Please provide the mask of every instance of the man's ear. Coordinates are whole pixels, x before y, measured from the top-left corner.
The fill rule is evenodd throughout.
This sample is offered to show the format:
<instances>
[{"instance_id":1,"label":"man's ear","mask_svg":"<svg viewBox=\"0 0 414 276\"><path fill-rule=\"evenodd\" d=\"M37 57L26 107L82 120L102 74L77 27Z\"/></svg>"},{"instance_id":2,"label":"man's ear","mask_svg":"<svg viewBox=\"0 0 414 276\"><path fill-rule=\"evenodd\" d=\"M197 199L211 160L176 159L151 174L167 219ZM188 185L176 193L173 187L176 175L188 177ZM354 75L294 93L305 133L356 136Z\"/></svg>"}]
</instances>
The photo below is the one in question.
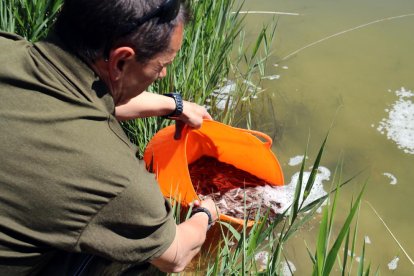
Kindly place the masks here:
<instances>
[{"instance_id":1,"label":"man's ear","mask_svg":"<svg viewBox=\"0 0 414 276\"><path fill-rule=\"evenodd\" d=\"M135 60L135 51L130 47L128 47L124 46L126 47L121 47L113 49L110 53L108 61L109 69L109 76L112 81L116 81L119 80L123 73L128 62L133 61L134 58Z\"/></svg>"}]
</instances>

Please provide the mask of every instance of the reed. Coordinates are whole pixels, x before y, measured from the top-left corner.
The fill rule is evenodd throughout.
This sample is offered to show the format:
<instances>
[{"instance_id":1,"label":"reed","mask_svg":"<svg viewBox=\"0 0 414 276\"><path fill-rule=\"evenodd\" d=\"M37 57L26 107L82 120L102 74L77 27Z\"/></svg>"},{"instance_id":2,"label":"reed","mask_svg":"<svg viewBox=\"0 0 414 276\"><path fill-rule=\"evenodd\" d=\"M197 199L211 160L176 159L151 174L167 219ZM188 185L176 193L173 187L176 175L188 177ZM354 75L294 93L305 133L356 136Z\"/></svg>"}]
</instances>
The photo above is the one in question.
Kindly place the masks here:
<instances>
[{"instance_id":1,"label":"reed","mask_svg":"<svg viewBox=\"0 0 414 276\"><path fill-rule=\"evenodd\" d=\"M63 0L9 0L0 2L0 29L4 31L16 33L24 37L30 41L34 42L47 35L50 28L53 24L57 14L63 4Z\"/></svg>"}]
</instances>

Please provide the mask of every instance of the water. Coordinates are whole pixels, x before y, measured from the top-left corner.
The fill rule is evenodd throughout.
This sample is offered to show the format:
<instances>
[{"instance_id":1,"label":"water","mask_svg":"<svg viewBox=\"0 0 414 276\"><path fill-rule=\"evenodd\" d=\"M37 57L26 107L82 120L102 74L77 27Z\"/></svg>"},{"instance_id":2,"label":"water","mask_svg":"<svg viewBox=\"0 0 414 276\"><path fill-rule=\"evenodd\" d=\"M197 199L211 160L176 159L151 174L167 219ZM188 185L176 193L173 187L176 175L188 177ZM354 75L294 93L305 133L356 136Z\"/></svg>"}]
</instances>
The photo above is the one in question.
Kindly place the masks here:
<instances>
[{"instance_id":1,"label":"water","mask_svg":"<svg viewBox=\"0 0 414 276\"><path fill-rule=\"evenodd\" d=\"M414 186L411 182L414 178L414 38L413 34L414 20L414 0L339 0L335 1L317 0L246 0L243 10L268 11L279 11L300 14L279 16L272 56L266 69L266 78L260 83L267 93L261 93L257 101L258 107L253 115L253 127L274 136L273 149L283 166L287 183L298 170L297 161L304 153L307 143L309 155L307 162L311 165L326 134L330 128L328 143L321 165L334 172L338 163L342 162L343 180L363 170L362 174L353 182L343 189L338 209L337 223L341 224L349 208L352 196L356 196L364 182L368 182L359 217L359 227L355 262L359 261L363 240L370 241L366 246L366 258L375 272L377 266L383 275L414 275L414 266L370 206L373 206L409 256L414 258L414 241L412 234L414 227ZM305 248L305 242L313 250L318 229L318 217L293 238L286 249L288 260L294 264L297 275L307 275L310 261ZM248 34L252 37L263 24L271 22L272 14L248 14L246 19ZM324 184L327 191L330 184Z\"/></svg>"}]
</instances>

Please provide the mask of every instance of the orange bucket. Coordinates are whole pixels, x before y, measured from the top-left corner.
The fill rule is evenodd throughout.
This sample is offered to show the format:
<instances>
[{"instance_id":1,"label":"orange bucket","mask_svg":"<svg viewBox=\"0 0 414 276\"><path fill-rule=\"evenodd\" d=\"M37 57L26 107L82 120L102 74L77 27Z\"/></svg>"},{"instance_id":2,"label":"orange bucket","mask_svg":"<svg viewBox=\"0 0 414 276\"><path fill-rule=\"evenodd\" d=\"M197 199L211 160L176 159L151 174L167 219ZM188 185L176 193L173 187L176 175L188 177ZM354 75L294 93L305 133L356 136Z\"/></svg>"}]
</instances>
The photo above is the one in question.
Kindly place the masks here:
<instances>
[{"instance_id":1,"label":"orange bucket","mask_svg":"<svg viewBox=\"0 0 414 276\"><path fill-rule=\"evenodd\" d=\"M185 128L179 140L174 140L175 126L169 126L157 132L148 144L144 153L144 160L149 171L155 173L162 192L165 197L172 198L184 206L187 206L195 200L200 200L195 190L191 180L188 165L203 156L215 157L218 161L230 164L259 178L264 180L271 185L278 186L284 183L283 175L280 164L271 150L272 140L269 136L261 132L232 127L215 121L205 120L200 129ZM236 224L243 225L244 221L221 213L220 220Z\"/></svg>"}]
</instances>

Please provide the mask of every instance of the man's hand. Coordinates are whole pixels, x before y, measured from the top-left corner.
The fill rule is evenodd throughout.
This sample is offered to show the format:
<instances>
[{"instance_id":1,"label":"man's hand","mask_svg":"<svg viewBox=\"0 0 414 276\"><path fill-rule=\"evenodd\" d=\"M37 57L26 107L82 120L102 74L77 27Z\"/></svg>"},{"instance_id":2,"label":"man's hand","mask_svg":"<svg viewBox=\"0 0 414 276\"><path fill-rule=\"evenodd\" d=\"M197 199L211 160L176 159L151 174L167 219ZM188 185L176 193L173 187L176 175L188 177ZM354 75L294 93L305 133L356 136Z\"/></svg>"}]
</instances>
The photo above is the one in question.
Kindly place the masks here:
<instances>
[{"instance_id":1,"label":"man's hand","mask_svg":"<svg viewBox=\"0 0 414 276\"><path fill-rule=\"evenodd\" d=\"M207 216L197 213L187 220L178 225L176 229L176 235L171 245L161 256L150 261L154 265L163 271L170 272L181 272L188 264L191 260L200 250L206 238L207 224ZM211 214L214 223L218 218L217 210L215 204L211 198L201 201L197 200L192 203L194 207L203 207L209 210Z\"/></svg>"},{"instance_id":2,"label":"man's hand","mask_svg":"<svg viewBox=\"0 0 414 276\"><path fill-rule=\"evenodd\" d=\"M217 221L219 216L218 208L217 207L214 202L210 197L206 197L203 201L195 200L192 204L193 208L199 207L203 207L209 210L212 216L212 218L213 222Z\"/></svg>"},{"instance_id":3,"label":"man's hand","mask_svg":"<svg viewBox=\"0 0 414 276\"><path fill-rule=\"evenodd\" d=\"M174 137L177 140L181 138L181 134L184 127L186 125L196 129L200 128L204 119L208 119L212 120L211 116L204 107L194 103L186 101L183 101L183 113L179 116L175 118L170 118L176 120L176 129Z\"/></svg>"}]
</instances>

